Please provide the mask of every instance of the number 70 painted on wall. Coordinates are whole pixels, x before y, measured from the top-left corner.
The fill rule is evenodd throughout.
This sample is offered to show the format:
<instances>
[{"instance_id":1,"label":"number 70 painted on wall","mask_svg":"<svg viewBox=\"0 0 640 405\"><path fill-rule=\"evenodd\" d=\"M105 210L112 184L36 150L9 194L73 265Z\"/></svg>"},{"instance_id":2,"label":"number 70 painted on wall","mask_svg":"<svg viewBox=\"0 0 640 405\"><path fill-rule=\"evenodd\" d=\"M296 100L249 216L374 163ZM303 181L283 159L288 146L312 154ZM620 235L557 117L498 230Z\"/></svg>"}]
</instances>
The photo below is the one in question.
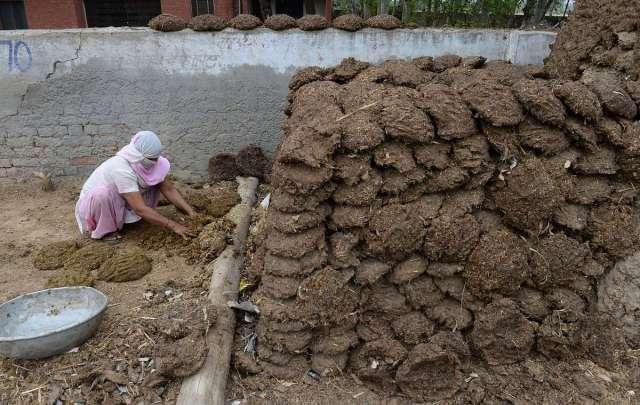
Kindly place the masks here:
<instances>
[{"instance_id":1,"label":"number 70 painted on wall","mask_svg":"<svg viewBox=\"0 0 640 405\"><path fill-rule=\"evenodd\" d=\"M28 45L22 41L0 40L0 46L8 46L8 68L9 72L15 69L21 72L24 72L30 69L32 64L32 53Z\"/></svg>"}]
</instances>

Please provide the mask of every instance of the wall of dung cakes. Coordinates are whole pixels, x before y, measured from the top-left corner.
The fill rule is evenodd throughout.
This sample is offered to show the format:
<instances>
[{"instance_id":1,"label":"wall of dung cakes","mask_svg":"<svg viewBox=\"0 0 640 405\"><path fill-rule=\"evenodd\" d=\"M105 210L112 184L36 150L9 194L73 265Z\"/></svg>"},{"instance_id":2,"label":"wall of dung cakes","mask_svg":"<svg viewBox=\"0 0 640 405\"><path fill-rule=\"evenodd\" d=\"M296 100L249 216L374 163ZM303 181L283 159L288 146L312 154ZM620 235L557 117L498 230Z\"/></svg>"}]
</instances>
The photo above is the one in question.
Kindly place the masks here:
<instances>
[{"instance_id":1,"label":"wall of dung cakes","mask_svg":"<svg viewBox=\"0 0 640 405\"><path fill-rule=\"evenodd\" d=\"M636 206L640 129L635 83L594 76L584 80L549 79L545 69L446 55L437 58L423 57L408 61L390 60L376 66L348 58L333 69L308 68L296 73L291 82L283 134L273 166L271 202L249 268L262 279L254 297L262 311L258 331L260 364L267 373L285 378L298 375L308 368L327 373L350 369L359 379L390 392L396 389L415 400L435 400L472 395L463 379L480 364L496 373L534 358L557 362L581 357L610 370L621 366L626 348L640 346L638 318L640 278L631 269L640 263L640 209Z\"/></svg>"}]
</instances>

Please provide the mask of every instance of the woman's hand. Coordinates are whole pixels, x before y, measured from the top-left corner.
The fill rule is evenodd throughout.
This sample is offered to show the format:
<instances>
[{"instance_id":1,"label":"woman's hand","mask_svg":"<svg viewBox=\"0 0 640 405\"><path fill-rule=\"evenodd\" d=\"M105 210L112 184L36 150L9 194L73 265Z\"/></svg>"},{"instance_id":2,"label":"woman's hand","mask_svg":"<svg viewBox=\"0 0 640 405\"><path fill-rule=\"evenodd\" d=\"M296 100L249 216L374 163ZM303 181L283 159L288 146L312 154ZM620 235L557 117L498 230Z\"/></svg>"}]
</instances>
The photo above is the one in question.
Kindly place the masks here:
<instances>
[{"instance_id":1,"label":"woman's hand","mask_svg":"<svg viewBox=\"0 0 640 405\"><path fill-rule=\"evenodd\" d=\"M171 227L171 230L185 239L188 239L196 237L195 233L187 227L178 223L174 223Z\"/></svg>"},{"instance_id":2,"label":"woman's hand","mask_svg":"<svg viewBox=\"0 0 640 405\"><path fill-rule=\"evenodd\" d=\"M144 200L139 192L133 192L131 193L123 193L122 195L134 212L145 220L157 225L170 229L185 239L192 238L196 236L192 230L181 224L163 216L152 208L146 206Z\"/></svg>"},{"instance_id":3,"label":"woman's hand","mask_svg":"<svg viewBox=\"0 0 640 405\"><path fill-rule=\"evenodd\" d=\"M177 209L191 217L198 215L193 208L189 205L176 188L170 180L164 180L160 185L160 191L169 202L171 202Z\"/></svg>"}]
</instances>

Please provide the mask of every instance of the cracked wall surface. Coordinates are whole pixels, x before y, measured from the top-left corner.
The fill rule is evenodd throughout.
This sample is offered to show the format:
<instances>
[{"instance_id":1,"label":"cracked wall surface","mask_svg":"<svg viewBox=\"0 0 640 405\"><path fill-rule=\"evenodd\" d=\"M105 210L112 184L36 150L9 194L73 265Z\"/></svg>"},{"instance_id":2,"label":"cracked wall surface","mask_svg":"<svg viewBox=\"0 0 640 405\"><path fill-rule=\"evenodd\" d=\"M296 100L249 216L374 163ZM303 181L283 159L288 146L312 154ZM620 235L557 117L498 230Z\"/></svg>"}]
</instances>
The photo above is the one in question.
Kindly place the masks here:
<instances>
[{"instance_id":1,"label":"cracked wall surface","mask_svg":"<svg viewBox=\"0 0 640 405\"><path fill-rule=\"evenodd\" d=\"M318 32L256 30L241 32L229 29L215 34L195 33L189 30L170 34L141 29L108 29L3 31L0 35L0 178L16 178L30 175L33 170L46 170L58 175L80 175L89 172L101 161L127 142L132 134L141 129L152 129L160 134L177 176L189 180L197 180L205 175L208 158L215 153L236 151L247 143L254 143L273 153L279 139L282 105L286 98L288 81L296 70L310 66L331 66L350 56L373 63L386 59L457 53L463 55L481 55L491 59L509 59L516 63L541 64L555 33L494 30L402 30L386 31L370 29L349 33L331 29Z\"/></svg>"}]
</instances>

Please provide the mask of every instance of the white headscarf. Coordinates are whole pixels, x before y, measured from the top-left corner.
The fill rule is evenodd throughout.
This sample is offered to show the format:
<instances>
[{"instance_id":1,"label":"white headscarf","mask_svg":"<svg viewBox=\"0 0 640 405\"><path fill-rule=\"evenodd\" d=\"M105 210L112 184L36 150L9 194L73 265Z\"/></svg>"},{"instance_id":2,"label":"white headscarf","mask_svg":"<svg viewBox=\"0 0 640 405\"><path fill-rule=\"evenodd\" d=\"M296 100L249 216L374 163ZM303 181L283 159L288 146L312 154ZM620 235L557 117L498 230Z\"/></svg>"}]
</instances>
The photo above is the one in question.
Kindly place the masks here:
<instances>
[{"instance_id":1,"label":"white headscarf","mask_svg":"<svg viewBox=\"0 0 640 405\"><path fill-rule=\"evenodd\" d=\"M120 150L116 155L123 157L130 163L139 163L148 168L154 166L162 151L162 145L160 140L154 132L150 131L139 131L132 139L131 143Z\"/></svg>"}]
</instances>

